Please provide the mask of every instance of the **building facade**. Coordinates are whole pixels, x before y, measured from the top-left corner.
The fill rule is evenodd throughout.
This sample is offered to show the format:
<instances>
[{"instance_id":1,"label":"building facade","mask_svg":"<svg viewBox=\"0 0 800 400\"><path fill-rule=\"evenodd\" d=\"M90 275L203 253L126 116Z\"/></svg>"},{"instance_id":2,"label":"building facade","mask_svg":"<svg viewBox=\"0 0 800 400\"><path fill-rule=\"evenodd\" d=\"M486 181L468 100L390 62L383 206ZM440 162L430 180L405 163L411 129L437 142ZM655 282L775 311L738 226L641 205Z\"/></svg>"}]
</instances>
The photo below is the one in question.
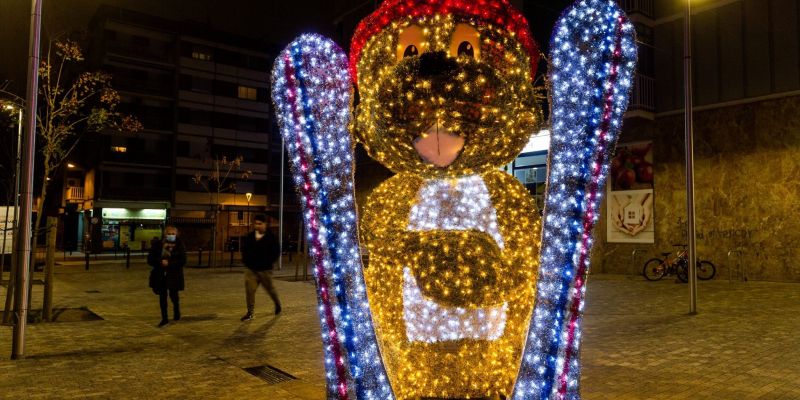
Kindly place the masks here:
<instances>
[{"instance_id":1,"label":"building facade","mask_svg":"<svg viewBox=\"0 0 800 400\"><path fill-rule=\"evenodd\" d=\"M138 117L145 129L135 133L106 132L85 145L86 162L77 166L65 180L64 203L64 242L98 251L126 248L133 250L147 249L152 239L160 236L165 223L177 225L189 249L230 249L247 230L250 217L258 211L277 214L280 202L281 158L282 146L272 118L269 91L269 75L274 51L264 42L214 31L200 24L174 21L110 6L101 6L90 24L91 42L86 56L96 69L113 74L113 84L121 96L120 110ZM294 194L289 190L286 199L288 233L296 231L298 212Z\"/></svg>"},{"instance_id":2,"label":"building facade","mask_svg":"<svg viewBox=\"0 0 800 400\"><path fill-rule=\"evenodd\" d=\"M793 0L719 0L696 2L691 15L694 118L695 198L698 258L711 260L717 267L717 279L753 279L787 281L800 281L800 269L793 261L799 252L800 222L793 210L800 194L800 44L800 4ZM613 227L612 207L608 206L595 232L597 239L593 260L595 272L640 274L645 260L662 252L675 250L672 245L686 243L686 198L683 81L683 3L663 0L630 0L624 2L637 26L640 54L640 69L617 154L621 167L610 181L609 196L620 190L650 190L653 197L652 215L645 230L636 235L625 234ZM620 178L615 188L613 178Z\"/></svg>"}]
</instances>

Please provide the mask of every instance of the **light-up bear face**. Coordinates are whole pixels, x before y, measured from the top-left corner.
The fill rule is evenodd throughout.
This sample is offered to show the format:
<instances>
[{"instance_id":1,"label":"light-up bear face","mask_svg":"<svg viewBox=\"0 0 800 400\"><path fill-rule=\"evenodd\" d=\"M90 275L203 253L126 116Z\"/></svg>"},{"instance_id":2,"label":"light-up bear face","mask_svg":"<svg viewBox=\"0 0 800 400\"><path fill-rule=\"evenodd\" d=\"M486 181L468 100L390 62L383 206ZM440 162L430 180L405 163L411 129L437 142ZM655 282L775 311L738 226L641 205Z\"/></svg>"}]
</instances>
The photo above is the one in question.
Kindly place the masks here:
<instances>
[{"instance_id":1,"label":"light-up bear face","mask_svg":"<svg viewBox=\"0 0 800 400\"><path fill-rule=\"evenodd\" d=\"M531 134L538 117L531 78L538 54L523 17L504 0L388 0L358 27L351 48L351 70L356 75L360 100L352 128L371 156L397 173L371 193L361 218L362 243L369 252L369 265L364 271L375 329L386 369L396 396L400 399L435 398L478 398L509 394L518 368L534 297L538 255L540 224L530 194L515 178L497 169L515 158Z\"/></svg>"},{"instance_id":2,"label":"light-up bear face","mask_svg":"<svg viewBox=\"0 0 800 400\"><path fill-rule=\"evenodd\" d=\"M437 13L421 16L411 13L392 22L371 37L359 54L357 62L357 79L360 98L354 129L370 155L395 172L409 171L426 176L457 176L483 172L510 162L526 143L538 118L531 78L531 54L505 27L499 28L482 20L457 14ZM433 1L418 1L413 3L446 3Z\"/></svg>"}]
</instances>

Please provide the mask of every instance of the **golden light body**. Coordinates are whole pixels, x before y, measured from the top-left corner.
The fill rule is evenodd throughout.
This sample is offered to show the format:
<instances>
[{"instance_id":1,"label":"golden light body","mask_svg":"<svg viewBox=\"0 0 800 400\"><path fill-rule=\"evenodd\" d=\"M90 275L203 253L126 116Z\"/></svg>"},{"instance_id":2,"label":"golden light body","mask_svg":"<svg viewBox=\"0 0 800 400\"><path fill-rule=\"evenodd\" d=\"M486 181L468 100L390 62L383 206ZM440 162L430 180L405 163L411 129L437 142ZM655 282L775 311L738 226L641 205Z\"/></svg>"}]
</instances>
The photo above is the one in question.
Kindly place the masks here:
<instances>
[{"instance_id":1,"label":"golden light body","mask_svg":"<svg viewBox=\"0 0 800 400\"><path fill-rule=\"evenodd\" d=\"M530 77L530 57L509 31L450 15L435 16L394 22L368 40L357 66L360 101L352 129L370 155L396 173L371 193L361 217L362 241L370 254L365 276L371 309L381 352L397 399L436 398L474 398L510 394L517 371L534 298L541 228L537 210L526 188L513 177L499 170L519 153L536 126L539 114ZM475 316L474 310L504 309L504 326L493 330L500 336L488 339L469 331L454 340L413 340L408 334L408 311L404 309L404 271L409 271L426 301ZM441 124L448 133L463 137L463 146L455 160L445 166L425 161L415 149L414 142L431 133L429 127ZM436 205L437 199L424 199L426 189L436 186L445 200L449 189L460 199L442 201L439 217L470 229L412 228L415 207ZM464 197L466 181L475 182L477 193L488 193L488 205L465 214L463 210L473 206ZM436 328L436 318L411 322L418 325ZM480 227L471 219L477 213L492 223Z\"/></svg>"}]
</instances>

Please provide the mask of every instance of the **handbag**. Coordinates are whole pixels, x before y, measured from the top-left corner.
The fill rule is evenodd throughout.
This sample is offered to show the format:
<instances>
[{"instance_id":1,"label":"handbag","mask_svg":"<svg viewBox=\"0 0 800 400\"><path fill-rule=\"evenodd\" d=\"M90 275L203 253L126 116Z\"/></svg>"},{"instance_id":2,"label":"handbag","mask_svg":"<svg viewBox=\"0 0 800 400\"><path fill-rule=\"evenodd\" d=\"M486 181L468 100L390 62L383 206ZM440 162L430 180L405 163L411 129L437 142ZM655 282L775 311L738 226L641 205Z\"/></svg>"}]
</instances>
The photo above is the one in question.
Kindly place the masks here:
<instances>
[{"instance_id":1,"label":"handbag","mask_svg":"<svg viewBox=\"0 0 800 400\"><path fill-rule=\"evenodd\" d=\"M150 273L149 280L149 286L152 290L154 294L159 295L163 288L165 276L163 271L156 268L152 268Z\"/></svg>"}]
</instances>

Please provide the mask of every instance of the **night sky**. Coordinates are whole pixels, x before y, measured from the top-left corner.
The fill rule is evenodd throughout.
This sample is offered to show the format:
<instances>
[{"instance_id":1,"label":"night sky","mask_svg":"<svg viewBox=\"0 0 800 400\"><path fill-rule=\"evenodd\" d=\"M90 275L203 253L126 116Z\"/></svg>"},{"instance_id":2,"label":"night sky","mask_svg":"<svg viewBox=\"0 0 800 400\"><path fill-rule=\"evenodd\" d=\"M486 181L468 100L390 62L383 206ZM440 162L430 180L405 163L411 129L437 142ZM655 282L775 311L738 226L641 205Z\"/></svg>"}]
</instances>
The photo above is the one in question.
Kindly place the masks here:
<instances>
[{"instance_id":1,"label":"night sky","mask_svg":"<svg viewBox=\"0 0 800 400\"><path fill-rule=\"evenodd\" d=\"M336 18L354 7L363 6L360 11L371 9L376 2L361 0L294 0L288 1L264 0L43 0L43 41L60 33L85 29L99 4L108 4L177 20L188 20L209 23L214 29L244 36L262 39L280 45L288 42L300 33L310 31L329 34L333 31ZM25 86L31 0L0 0L0 54L0 82L9 79L13 82L10 89L22 94ZM524 0L524 9L529 18L532 30L542 49L546 47L553 24L563 8L571 2L563 0Z\"/></svg>"}]
</instances>

